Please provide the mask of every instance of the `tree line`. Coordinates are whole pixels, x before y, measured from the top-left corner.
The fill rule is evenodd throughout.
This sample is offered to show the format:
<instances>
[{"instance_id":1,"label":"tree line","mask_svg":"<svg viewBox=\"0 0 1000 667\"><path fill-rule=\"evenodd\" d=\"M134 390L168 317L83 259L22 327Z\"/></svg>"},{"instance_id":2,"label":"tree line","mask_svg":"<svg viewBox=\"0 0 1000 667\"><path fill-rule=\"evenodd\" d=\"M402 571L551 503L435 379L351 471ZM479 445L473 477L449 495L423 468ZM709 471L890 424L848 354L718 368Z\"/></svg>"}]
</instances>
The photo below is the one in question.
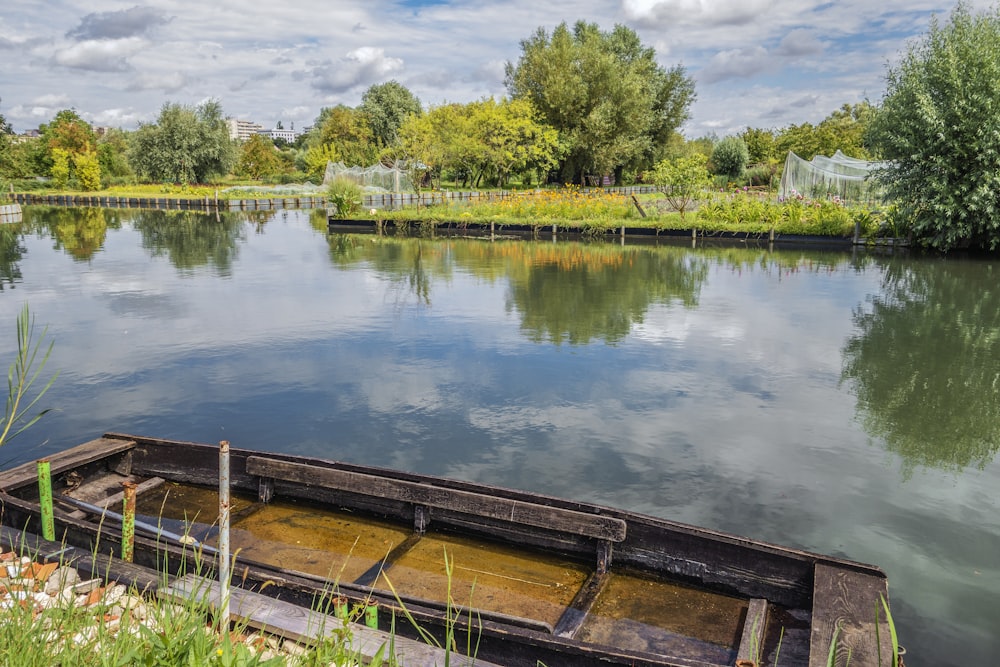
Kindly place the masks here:
<instances>
[{"instance_id":1,"label":"tree line","mask_svg":"<svg viewBox=\"0 0 1000 667\"><path fill-rule=\"evenodd\" d=\"M642 44L635 32L621 25L607 32L592 23L561 24L550 32L542 28L521 42L520 58L504 67L508 97L438 105L425 110L414 94L394 80L369 87L358 107L341 105L322 109L311 130L290 145L258 135L241 144L230 141L221 106L213 100L194 108L167 102L155 123L142 124L135 132L111 130L99 137L73 109L61 111L40 128L40 141L13 141L9 124L0 114L0 179L49 177L56 186L89 189L135 182L204 182L231 176L275 182L320 181L329 161L360 165L404 162L420 172L417 182L449 182L480 187L553 182L583 184L612 177L617 185L663 178L702 188L714 174L717 184L773 185L789 151L805 159L841 151L850 157L885 160L889 165L875 174L887 194L886 216L920 242L938 249L1000 246L1000 8L973 12L967 0L960 0L946 22L933 18L928 35L908 47L898 65L887 69L887 90L877 106L866 100L842 106L816 125L805 123L778 129L749 127L733 136L686 139L679 132L696 97L694 81L680 64L666 69L656 63L654 50Z\"/></svg>"}]
</instances>

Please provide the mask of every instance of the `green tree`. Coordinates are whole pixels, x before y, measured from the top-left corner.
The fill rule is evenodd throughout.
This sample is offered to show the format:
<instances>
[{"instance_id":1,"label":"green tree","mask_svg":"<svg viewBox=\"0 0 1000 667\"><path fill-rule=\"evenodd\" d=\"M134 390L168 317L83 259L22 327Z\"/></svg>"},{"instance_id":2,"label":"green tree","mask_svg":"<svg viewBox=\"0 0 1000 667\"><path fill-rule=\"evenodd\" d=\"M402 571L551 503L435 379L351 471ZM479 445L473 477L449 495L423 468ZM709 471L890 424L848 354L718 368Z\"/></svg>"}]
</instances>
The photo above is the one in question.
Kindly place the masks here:
<instances>
[{"instance_id":1,"label":"green tree","mask_svg":"<svg viewBox=\"0 0 1000 667\"><path fill-rule=\"evenodd\" d=\"M638 170L647 168L663 155L672 134L688 118L689 108L695 97L694 84L680 65L665 70L656 63L654 50L642 45L637 35L629 28L619 25L610 32L602 32L597 25L580 21L571 29L563 22L549 35L543 27L521 43L522 54L517 64L506 63L506 85L513 98L530 100L546 123L558 130L564 156L559 170L564 181L582 182L585 175L614 173L621 178L625 169Z\"/></svg>"},{"instance_id":2,"label":"green tree","mask_svg":"<svg viewBox=\"0 0 1000 667\"><path fill-rule=\"evenodd\" d=\"M707 195L707 190L711 183L711 178L706 165L706 158L700 152L658 162L653 172L653 182L664 195L669 205L683 217L686 211Z\"/></svg>"},{"instance_id":3,"label":"green tree","mask_svg":"<svg viewBox=\"0 0 1000 667\"><path fill-rule=\"evenodd\" d=\"M263 135L253 134L240 148L236 169L238 175L254 179L258 179L280 173L283 169L282 161L279 154L272 141Z\"/></svg>"},{"instance_id":4,"label":"green tree","mask_svg":"<svg viewBox=\"0 0 1000 667\"><path fill-rule=\"evenodd\" d=\"M46 151L41 155L42 173L50 174L58 187L63 188L76 180L76 161L79 156L91 153L96 150L97 137L92 128L75 110L60 110L51 122L40 126L42 145Z\"/></svg>"},{"instance_id":5,"label":"green tree","mask_svg":"<svg viewBox=\"0 0 1000 667\"><path fill-rule=\"evenodd\" d=\"M235 146L229 135L220 104L216 101L210 101L193 108L178 104L166 103L162 108L156 124L142 125L134 134L129 153L129 160L138 174L154 182L204 183L215 177L228 174L235 161Z\"/></svg>"},{"instance_id":6,"label":"green tree","mask_svg":"<svg viewBox=\"0 0 1000 667\"><path fill-rule=\"evenodd\" d=\"M769 165L777 159L777 143L775 134L773 130L747 127L739 136L744 142L747 148L749 165Z\"/></svg>"},{"instance_id":7,"label":"green tree","mask_svg":"<svg viewBox=\"0 0 1000 667\"><path fill-rule=\"evenodd\" d=\"M380 149L396 144L398 129L409 116L422 114L422 108L419 100L408 88L393 80L371 86L363 95L359 110L366 118L374 140Z\"/></svg>"},{"instance_id":8,"label":"green tree","mask_svg":"<svg viewBox=\"0 0 1000 667\"><path fill-rule=\"evenodd\" d=\"M746 168L749 158L749 153L746 144L740 136L727 136L717 143L713 149L711 157L711 162L714 173L726 176L731 179L737 179L741 177Z\"/></svg>"},{"instance_id":9,"label":"green tree","mask_svg":"<svg viewBox=\"0 0 1000 667\"><path fill-rule=\"evenodd\" d=\"M310 147L329 143L335 147L340 160L349 166L370 166L377 160L378 151L367 116L359 111L343 105L322 109L316 122L317 134L310 143Z\"/></svg>"},{"instance_id":10,"label":"green tree","mask_svg":"<svg viewBox=\"0 0 1000 667\"><path fill-rule=\"evenodd\" d=\"M101 189L101 168L97 152L92 150L75 155L74 164L77 180L81 188L88 191L93 191Z\"/></svg>"},{"instance_id":11,"label":"green tree","mask_svg":"<svg viewBox=\"0 0 1000 667\"><path fill-rule=\"evenodd\" d=\"M70 159L70 155L67 150L60 148L52 148L51 155L52 164L50 171L53 183L57 189L61 189L66 188L69 181L71 169Z\"/></svg>"},{"instance_id":12,"label":"green tree","mask_svg":"<svg viewBox=\"0 0 1000 667\"><path fill-rule=\"evenodd\" d=\"M910 226L915 237L926 245L943 251L968 244L996 249L1000 243L1000 9L995 8L973 15L967 2L959 2L944 25L934 18L923 41L911 45L897 66L888 69L886 94L870 128L870 137L880 156L893 164L876 175L896 208L899 219Z\"/></svg>"},{"instance_id":13,"label":"green tree","mask_svg":"<svg viewBox=\"0 0 1000 667\"><path fill-rule=\"evenodd\" d=\"M115 184L132 181L136 176L128 160L129 140L130 134L120 129L110 129L97 140L97 154L101 169L102 178L108 183Z\"/></svg>"},{"instance_id":14,"label":"green tree","mask_svg":"<svg viewBox=\"0 0 1000 667\"><path fill-rule=\"evenodd\" d=\"M491 175L496 185L504 186L512 174L532 170L546 171L555 164L558 147L557 132L552 128L536 122L534 109L528 100L496 100L491 98L469 104L467 110L469 121L466 126L475 145L474 150L479 159L476 183L484 176Z\"/></svg>"}]
</instances>

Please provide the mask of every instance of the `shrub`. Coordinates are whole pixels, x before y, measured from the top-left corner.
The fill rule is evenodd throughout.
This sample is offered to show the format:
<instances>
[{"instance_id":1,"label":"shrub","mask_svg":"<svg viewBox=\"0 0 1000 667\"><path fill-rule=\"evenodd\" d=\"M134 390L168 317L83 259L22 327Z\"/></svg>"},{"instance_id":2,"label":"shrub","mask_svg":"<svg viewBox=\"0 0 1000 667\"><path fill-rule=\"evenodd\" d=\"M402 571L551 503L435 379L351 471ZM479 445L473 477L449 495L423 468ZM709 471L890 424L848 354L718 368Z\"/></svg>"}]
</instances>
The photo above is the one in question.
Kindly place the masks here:
<instances>
[{"instance_id":1,"label":"shrub","mask_svg":"<svg viewBox=\"0 0 1000 667\"><path fill-rule=\"evenodd\" d=\"M335 178L328 187L327 196L329 200L337 209L338 213L342 218L355 213L360 210L362 199L362 191L360 186L352 181L344 178Z\"/></svg>"},{"instance_id":2,"label":"shrub","mask_svg":"<svg viewBox=\"0 0 1000 667\"><path fill-rule=\"evenodd\" d=\"M730 136L724 138L716 144L712 151L711 160L714 174L725 175L733 180L741 177L749 160L749 152L746 144L743 139L737 136Z\"/></svg>"}]
</instances>

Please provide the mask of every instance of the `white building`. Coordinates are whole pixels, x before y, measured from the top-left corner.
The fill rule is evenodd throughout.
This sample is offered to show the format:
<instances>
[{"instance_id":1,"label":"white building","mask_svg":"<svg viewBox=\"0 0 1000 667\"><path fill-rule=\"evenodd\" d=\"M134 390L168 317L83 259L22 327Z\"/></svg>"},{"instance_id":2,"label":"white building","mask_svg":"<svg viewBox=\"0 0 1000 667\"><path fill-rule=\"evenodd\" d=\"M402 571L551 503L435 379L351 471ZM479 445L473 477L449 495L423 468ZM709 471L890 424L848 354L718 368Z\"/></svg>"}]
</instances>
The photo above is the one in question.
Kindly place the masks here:
<instances>
[{"instance_id":1,"label":"white building","mask_svg":"<svg viewBox=\"0 0 1000 667\"><path fill-rule=\"evenodd\" d=\"M265 130L262 125L250 121L231 118L227 118L226 121L229 131L230 138L236 140L245 141L249 139L252 135L261 133Z\"/></svg>"},{"instance_id":2,"label":"white building","mask_svg":"<svg viewBox=\"0 0 1000 667\"><path fill-rule=\"evenodd\" d=\"M275 128L268 130L262 130L260 133L272 139L282 139L289 142L294 142L298 135L298 133L293 129L283 129Z\"/></svg>"}]
</instances>

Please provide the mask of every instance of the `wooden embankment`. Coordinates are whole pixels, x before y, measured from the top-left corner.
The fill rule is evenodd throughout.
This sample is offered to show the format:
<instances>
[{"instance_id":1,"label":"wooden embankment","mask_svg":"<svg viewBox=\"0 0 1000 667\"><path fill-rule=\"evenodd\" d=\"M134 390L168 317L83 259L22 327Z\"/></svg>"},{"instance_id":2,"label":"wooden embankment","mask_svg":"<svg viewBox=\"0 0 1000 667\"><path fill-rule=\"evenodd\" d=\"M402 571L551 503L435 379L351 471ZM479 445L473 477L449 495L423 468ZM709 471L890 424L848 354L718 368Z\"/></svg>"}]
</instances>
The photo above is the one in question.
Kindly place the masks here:
<instances>
[{"instance_id":1,"label":"wooden embankment","mask_svg":"<svg viewBox=\"0 0 1000 667\"><path fill-rule=\"evenodd\" d=\"M42 195L27 193L16 193L11 196L17 204L77 207L132 208L170 210L181 210L220 211L300 209L325 208L327 204L324 197L296 197L249 199L217 199L213 197L186 198L168 197L125 197L90 195Z\"/></svg>"},{"instance_id":2,"label":"wooden embankment","mask_svg":"<svg viewBox=\"0 0 1000 667\"><path fill-rule=\"evenodd\" d=\"M0 223L19 222L22 220L22 212L20 204L12 204L10 205L0 205Z\"/></svg>"}]
</instances>

